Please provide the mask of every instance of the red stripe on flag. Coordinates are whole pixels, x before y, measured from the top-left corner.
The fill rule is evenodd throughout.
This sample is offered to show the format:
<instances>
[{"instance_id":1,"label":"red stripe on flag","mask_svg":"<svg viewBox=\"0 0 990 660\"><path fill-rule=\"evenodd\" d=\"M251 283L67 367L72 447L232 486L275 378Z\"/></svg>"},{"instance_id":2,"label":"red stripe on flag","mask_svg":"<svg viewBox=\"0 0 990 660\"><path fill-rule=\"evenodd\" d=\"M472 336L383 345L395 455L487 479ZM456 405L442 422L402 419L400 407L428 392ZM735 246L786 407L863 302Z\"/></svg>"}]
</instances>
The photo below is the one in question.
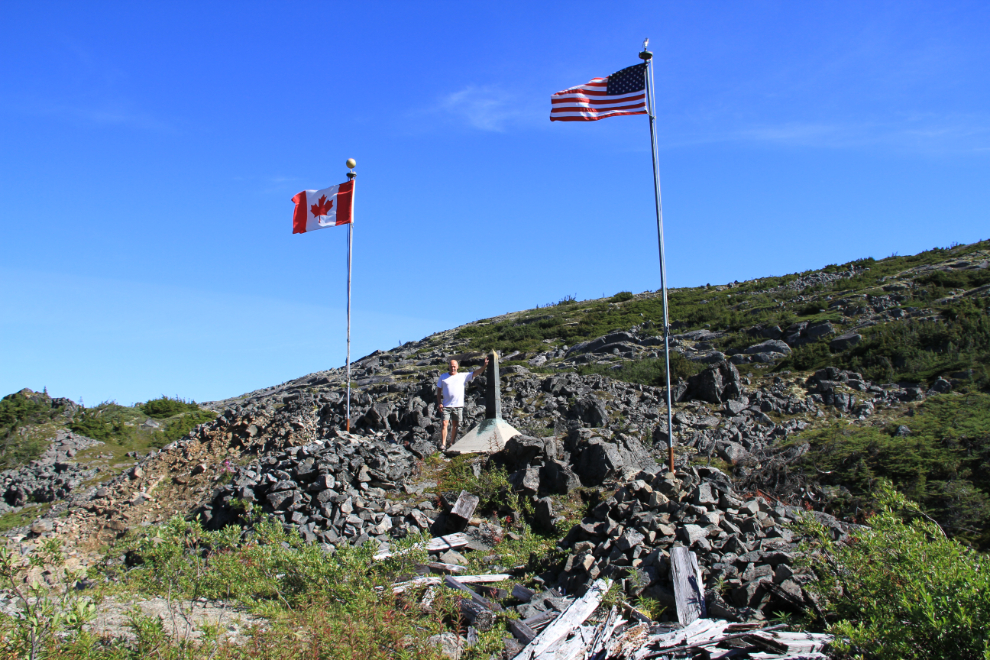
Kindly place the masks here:
<instances>
[{"instance_id":1,"label":"red stripe on flag","mask_svg":"<svg viewBox=\"0 0 990 660\"><path fill-rule=\"evenodd\" d=\"M354 188L355 181L353 179L345 183L340 185L337 194L337 209L335 226L352 223L353 210Z\"/></svg>"},{"instance_id":2,"label":"red stripe on flag","mask_svg":"<svg viewBox=\"0 0 990 660\"><path fill-rule=\"evenodd\" d=\"M293 234L302 233L306 233L307 215L307 196L304 190L293 197L292 200L295 204L293 216Z\"/></svg>"},{"instance_id":3,"label":"red stripe on flag","mask_svg":"<svg viewBox=\"0 0 990 660\"><path fill-rule=\"evenodd\" d=\"M613 116L632 115L639 115L648 114L646 110L632 112L620 111L616 112L604 113L598 116L581 116L576 113L563 116L558 116L550 115L550 121L595 121Z\"/></svg>"}]
</instances>

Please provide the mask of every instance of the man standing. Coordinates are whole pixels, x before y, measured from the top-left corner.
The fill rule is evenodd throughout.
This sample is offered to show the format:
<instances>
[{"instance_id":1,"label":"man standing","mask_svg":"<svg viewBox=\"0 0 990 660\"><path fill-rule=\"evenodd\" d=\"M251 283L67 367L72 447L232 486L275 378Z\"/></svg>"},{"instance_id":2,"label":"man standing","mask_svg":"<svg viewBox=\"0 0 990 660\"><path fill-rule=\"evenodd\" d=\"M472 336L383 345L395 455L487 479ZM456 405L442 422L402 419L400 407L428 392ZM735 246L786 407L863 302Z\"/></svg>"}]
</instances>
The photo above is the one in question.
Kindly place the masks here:
<instances>
[{"instance_id":1,"label":"man standing","mask_svg":"<svg viewBox=\"0 0 990 660\"><path fill-rule=\"evenodd\" d=\"M451 445L456 438L458 427L463 419L464 396L466 383L484 372L489 362L489 359L486 354L483 365L473 372L458 373L459 366L457 360L451 359L449 365L450 372L440 376L437 383L437 398L438 408L442 415L442 425L440 451L444 451L447 446L448 421L451 421Z\"/></svg>"}]
</instances>

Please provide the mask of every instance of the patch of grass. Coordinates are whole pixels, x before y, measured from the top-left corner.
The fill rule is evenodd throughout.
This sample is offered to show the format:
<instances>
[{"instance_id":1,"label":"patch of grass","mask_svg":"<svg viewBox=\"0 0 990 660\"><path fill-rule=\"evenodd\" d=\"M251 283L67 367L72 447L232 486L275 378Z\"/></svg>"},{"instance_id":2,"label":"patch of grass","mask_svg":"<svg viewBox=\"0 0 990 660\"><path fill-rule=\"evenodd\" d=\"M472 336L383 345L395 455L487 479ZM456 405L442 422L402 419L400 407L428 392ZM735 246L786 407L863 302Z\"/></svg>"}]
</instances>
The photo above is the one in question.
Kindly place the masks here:
<instances>
[{"instance_id":1,"label":"patch of grass","mask_svg":"<svg viewBox=\"0 0 990 660\"><path fill-rule=\"evenodd\" d=\"M474 474L473 463L479 458L474 455L463 455L452 458L450 462L443 465L435 475L438 492L458 491L465 490L479 497L480 501L477 509L478 513L489 512L497 513L501 510L521 511L528 502L520 499L513 490L508 480L508 475L504 468L495 466L481 470L479 477Z\"/></svg>"},{"instance_id":2,"label":"patch of grass","mask_svg":"<svg viewBox=\"0 0 990 660\"><path fill-rule=\"evenodd\" d=\"M812 449L805 457L806 471L810 477L817 477L822 483L847 488L847 495L837 497L835 504L849 513L873 507L875 494L882 480L890 480L896 488L917 502L953 536L984 548L990 547L990 394L972 393L963 395L949 394L932 397L904 417L893 421L888 427L861 427L843 423L801 434L794 442L811 442ZM907 425L912 432L900 437L894 430L900 425Z\"/></svg>"},{"instance_id":3,"label":"patch of grass","mask_svg":"<svg viewBox=\"0 0 990 660\"><path fill-rule=\"evenodd\" d=\"M152 444L157 447L160 448L171 442L179 439L187 434L198 425L212 420L216 418L217 414L212 411L197 408L195 411L185 413L170 421L166 425L164 431L155 431L153 435Z\"/></svg>"},{"instance_id":4,"label":"patch of grass","mask_svg":"<svg viewBox=\"0 0 990 660\"><path fill-rule=\"evenodd\" d=\"M296 534L286 533L277 521L262 521L244 538L235 526L215 532L206 531L197 523L174 518L144 536L134 537L111 549L108 558L126 554L128 563L107 562L89 572L99 582L108 577L119 596L161 596L173 602L208 598L245 606L266 619L264 627L245 631L250 640L242 647L219 643L214 629L197 642L171 639L157 620L136 616L130 622L137 641L106 643L78 629L51 625L42 639L45 657L87 660L112 660L153 657L170 659L322 657L345 658L439 658L437 649L426 644L428 636L460 626L457 593L442 588L428 613L418 608L422 588L396 595L386 585L413 572L413 565L426 559L424 552L415 550L387 561L372 561L373 547L358 548L342 547L331 555L316 545L304 545ZM28 657L23 643L33 629L28 621L0 616L0 651L15 657ZM498 653L497 636L488 640L489 651ZM407 539L403 546L410 546L416 539Z\"/></svg>"},{"instance_id":5,"label":"patch of grass","mask_svg":"<svg viewBox=\"0 0 990 660\"><path fill-rule=\"evenodd\" d=\"M5 532L13 528L20 527L33 523L34 520L43 515L51 508L51 503L42 503L38 504L27 504L18 511L13 511L0 515L0 533Z\"/></svg>"}]
</instances>

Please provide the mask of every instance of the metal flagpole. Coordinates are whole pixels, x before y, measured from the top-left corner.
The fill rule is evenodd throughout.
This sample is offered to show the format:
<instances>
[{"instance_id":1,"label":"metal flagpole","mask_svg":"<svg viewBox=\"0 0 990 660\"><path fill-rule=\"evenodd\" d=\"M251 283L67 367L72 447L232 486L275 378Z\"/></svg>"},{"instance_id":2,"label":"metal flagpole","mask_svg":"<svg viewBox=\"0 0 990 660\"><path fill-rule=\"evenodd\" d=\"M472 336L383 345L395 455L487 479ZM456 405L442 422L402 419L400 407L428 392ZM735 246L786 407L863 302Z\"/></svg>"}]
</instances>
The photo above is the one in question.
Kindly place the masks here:
<instances>
[{"instance_id":1,"label":"metal flagpole","mask_svg":"<svg viewBox=\"0 0 990 660\"><path fill-rule=\"evenodd\" d=\"M656 121L652 53L647 50L649 39L646 39L639 57L646 63L646 79L649 123L650 129L654 180L661 283L663 311L663 328L666 387L668 433L669 468L671 472L675 472L674 459L674 439L672 423L672 403L669 346L670 329L669 324L663 232L663 223L660 180L658 166L658 152L655 122Z\"/></svg>"},{"instance_id":2,"label":"metal flagpole","mask_svg":"<svg viewBox=\"0 0 990 660\"><path fill-rule=\"evenodd\" d=\"M353 232L354 215L352 210L350 223L348 225L348 235L347 240L348 244L347 267L347 346L346 369L347 387L346 426L347 433L350 429L351 372L350 359L351 335L351 286L352 264ZM348 159L345 164L349 169L347 176L350 182L357 176L354 170L357 162L353 159ZM352 198L352 209L353 207L353 196Z\"/></svg>"}]
</instances>

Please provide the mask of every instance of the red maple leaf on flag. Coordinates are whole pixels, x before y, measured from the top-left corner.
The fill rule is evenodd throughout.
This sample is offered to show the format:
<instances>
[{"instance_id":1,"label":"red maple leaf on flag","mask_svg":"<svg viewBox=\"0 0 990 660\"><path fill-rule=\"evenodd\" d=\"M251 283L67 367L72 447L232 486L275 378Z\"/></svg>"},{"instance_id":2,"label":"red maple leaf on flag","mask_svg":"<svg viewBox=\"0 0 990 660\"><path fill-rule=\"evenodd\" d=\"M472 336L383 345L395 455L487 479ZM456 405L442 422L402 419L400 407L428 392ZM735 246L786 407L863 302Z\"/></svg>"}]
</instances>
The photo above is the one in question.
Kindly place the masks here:
<instances>
[{"instance_id":1,"label":"red maple leaf on flag","mask_svg":"<svg viewBox=\"0 0 990 660\"><path fill-rule=\"evenodd\" d=\"M333 199L328 200L326 196L322 195L318 201L318 203L311 206L311 214L316 217L323 216L327 216L333 205Z\"/></svg>"}]
</instances>

